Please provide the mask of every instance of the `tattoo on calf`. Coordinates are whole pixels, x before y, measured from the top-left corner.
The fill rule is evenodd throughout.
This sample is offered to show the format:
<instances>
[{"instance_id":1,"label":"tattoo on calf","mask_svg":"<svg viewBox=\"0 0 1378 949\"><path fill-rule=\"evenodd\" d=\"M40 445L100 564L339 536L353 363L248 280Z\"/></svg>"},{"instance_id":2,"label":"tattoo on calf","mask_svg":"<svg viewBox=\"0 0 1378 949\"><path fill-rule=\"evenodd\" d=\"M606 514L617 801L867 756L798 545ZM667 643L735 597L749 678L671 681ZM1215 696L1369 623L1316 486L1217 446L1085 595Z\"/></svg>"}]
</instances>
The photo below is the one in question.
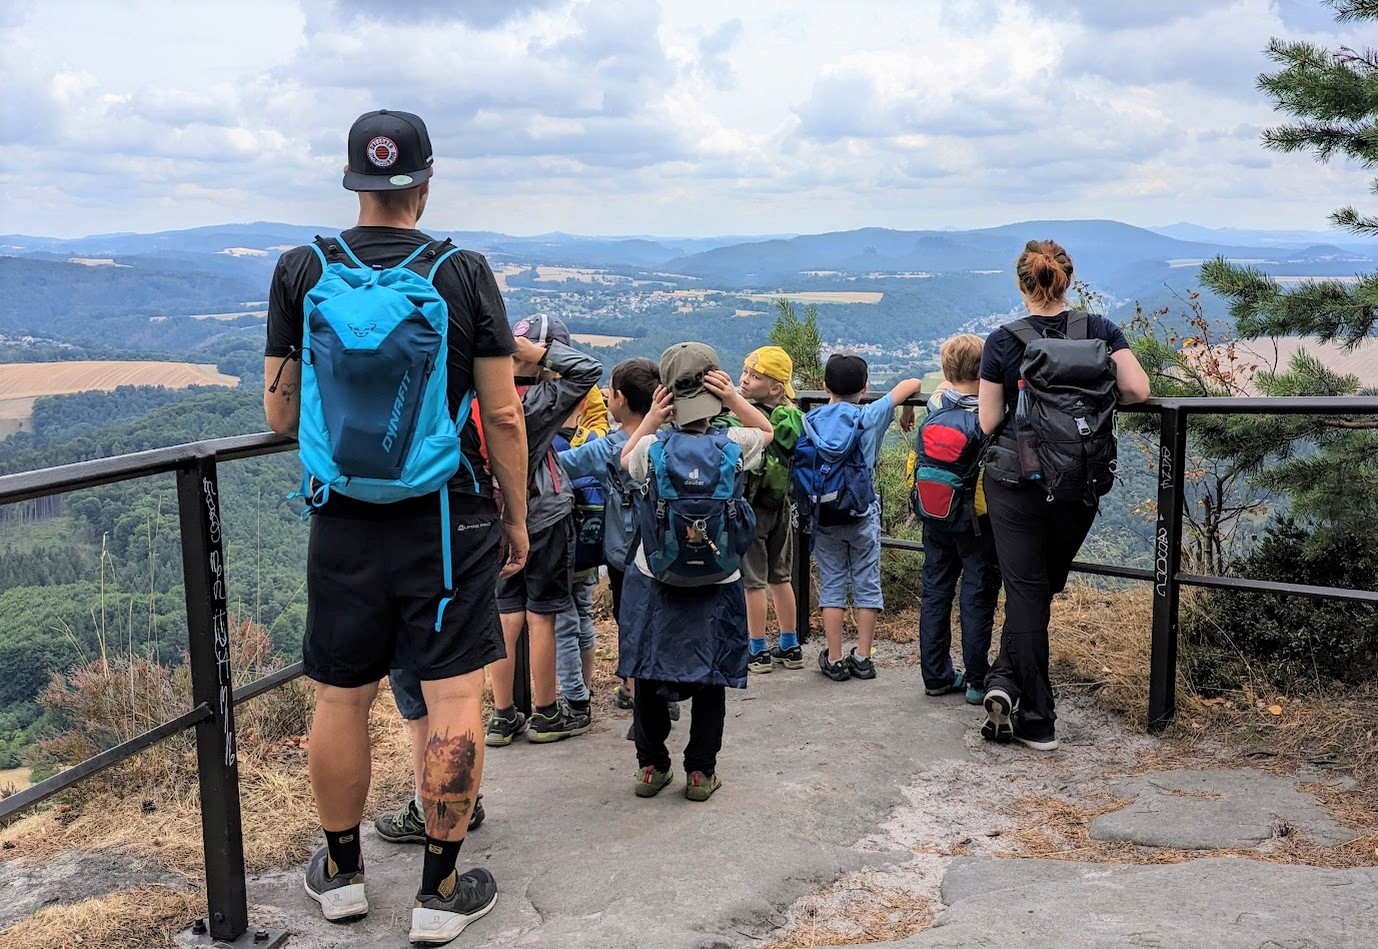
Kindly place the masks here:
<instances>
[{"instance_id":1,"label":"tattoo on calf","mask_svg":"<svg viewBox=\"0 0 1378 949\"><path fill-rule=\"evenodd\" d=\"M428 807L435 806L434 827L427 813L428 834L447 839L455 830L466 826L474 802L477 777L475 773L478 750L474 735L471 731L452 738L448 732L433 735L428 742L421 784L421 794Z\"/></svg>"}]
</instances>

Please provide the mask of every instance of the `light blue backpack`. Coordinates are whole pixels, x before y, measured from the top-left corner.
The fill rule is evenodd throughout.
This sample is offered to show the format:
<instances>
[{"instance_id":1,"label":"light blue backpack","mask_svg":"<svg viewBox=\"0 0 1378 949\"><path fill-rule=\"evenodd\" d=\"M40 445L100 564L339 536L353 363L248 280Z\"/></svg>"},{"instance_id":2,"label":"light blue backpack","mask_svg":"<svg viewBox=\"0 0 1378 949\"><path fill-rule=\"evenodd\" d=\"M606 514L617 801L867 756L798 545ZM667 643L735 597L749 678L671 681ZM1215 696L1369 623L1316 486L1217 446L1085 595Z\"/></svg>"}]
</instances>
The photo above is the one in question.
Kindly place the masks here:
<instances>
[{"instance_id":1,"label":"light blue backpack","mask_svg":"<svg viewBox=\"0 0 1378 949\"><path fill-rule=\"evenodd\" d=\"M448 491L442 490L463 466L478 491L478 480L461 450L459 432L471 418L474 392L468 391L453 417L448 406L447 366L448 306L431 281L436 269L458 249L448 242L430 241L393 268L365 265L339 237L318 240L310 245L320 259L323 273L304 299L301 406L298 436L304 479L299 496L307 498L308 510L319 508L335 492L360 501L383 504L439 492L442 526L444 573L447 591L453 590ZM441 602L436 629L449 599Z\"/></svg>"}]
</instances>

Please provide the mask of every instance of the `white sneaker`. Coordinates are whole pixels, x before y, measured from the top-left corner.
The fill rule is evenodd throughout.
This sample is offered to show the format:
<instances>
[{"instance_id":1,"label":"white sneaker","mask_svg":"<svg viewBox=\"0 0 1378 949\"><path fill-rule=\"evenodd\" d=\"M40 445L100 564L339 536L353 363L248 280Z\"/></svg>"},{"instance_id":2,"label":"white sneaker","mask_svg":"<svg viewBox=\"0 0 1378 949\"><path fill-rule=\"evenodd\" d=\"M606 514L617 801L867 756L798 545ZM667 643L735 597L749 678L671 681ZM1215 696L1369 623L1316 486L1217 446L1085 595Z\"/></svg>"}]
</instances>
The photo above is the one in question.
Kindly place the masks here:
<instances>
[{"instance_id":1,"label":"white sneaker","mask_svg":"<svg viewBox=\"0 0 1378 949\"><path fill-rule=\"evenodd\" d=\"M1007 692L999 688L989 688L982 703L988 717L981 727L981 733L984 738L1002 743L1008 743L1013 739L1012 716L1013 704Z\"/></svg>"}]
</instances>

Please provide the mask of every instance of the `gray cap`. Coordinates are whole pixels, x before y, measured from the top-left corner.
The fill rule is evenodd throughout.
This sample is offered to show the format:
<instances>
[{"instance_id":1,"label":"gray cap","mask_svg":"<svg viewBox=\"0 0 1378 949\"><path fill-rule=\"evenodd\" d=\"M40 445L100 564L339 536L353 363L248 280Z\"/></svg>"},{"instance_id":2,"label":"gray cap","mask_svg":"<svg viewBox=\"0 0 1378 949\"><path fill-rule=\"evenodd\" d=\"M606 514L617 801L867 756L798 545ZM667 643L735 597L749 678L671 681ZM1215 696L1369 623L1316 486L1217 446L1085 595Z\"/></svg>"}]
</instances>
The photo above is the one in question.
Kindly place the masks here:
<instances>
[{"instance_id":1,"label":"gray cap","mask_svg":"<svg viewBox=\"0 0 1378 949\"><path fill-rule=\"evenodd\" d=\"M713 348L701 342L686 342L673 345L663 352L660 363L660 373L662 381L672 394L676 423L681 425L716 416L723 410L722 400L704 387L704 377L710 371L720 369L718 357Z\"/></svg>"}]
</instances>

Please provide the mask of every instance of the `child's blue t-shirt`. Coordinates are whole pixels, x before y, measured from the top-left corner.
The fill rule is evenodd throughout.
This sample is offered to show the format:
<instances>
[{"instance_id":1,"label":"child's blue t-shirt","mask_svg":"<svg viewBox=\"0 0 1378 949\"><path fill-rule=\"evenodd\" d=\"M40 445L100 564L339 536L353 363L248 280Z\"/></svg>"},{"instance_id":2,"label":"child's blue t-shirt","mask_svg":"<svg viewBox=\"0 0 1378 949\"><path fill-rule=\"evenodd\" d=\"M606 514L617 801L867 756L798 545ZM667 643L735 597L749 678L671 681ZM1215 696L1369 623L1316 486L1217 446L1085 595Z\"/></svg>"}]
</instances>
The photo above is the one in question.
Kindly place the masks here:
<instances>
[{"instance_id":1,"label":"child's blue t-shirt","mask_svg":"<svg viewBox=\"0 0 1378 949\"><path fill-rule=\"evenodd\" d=\"M607 564L619 570L624 568L628 558L630 545L635 529L633 505L628 503L631 483L620 463L621 450L630 436L624 429L618 429L605 437L592 439L579 446L558 453L558 460L571 479L594 476L605 491L604 557Z\"/></svg>"}]
</instances>

